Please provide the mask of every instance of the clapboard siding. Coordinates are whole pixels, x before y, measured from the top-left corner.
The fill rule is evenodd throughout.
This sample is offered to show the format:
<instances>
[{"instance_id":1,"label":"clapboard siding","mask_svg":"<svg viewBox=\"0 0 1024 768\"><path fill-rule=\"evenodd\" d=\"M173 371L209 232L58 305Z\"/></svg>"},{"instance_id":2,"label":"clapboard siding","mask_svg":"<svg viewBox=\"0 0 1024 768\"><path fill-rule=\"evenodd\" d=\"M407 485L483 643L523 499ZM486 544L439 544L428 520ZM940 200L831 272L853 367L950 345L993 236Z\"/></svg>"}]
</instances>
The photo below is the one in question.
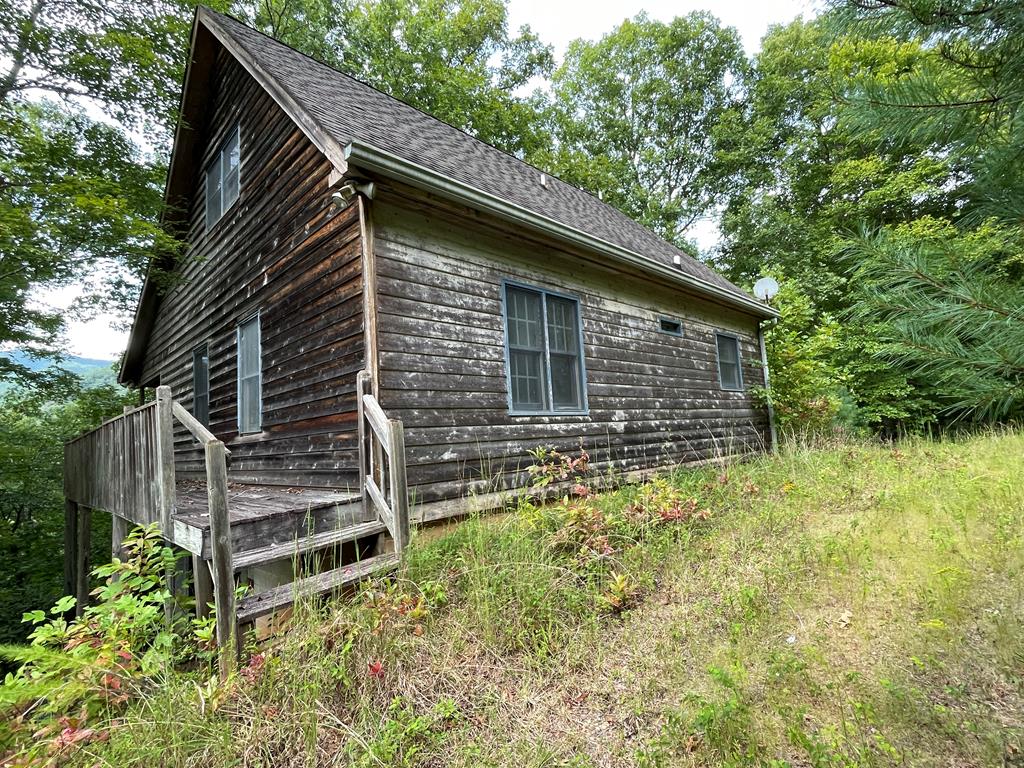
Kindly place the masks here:
<instances>
[{"instance_id":1,"label":"clapboard siding","mask_svg":"<svg viewBox=\"0 0 1024 768\"><path fill-rule=\"evenodd\" d=\"M231 448L230 479L235 482L351 488L356 486L357 450L354 377L365 365L360 225L355 205L336 212L327 187L331 165L233 58L220 51L213 76L207 118L197 149L196 172L189 199L187 236L190 247L176 280L162 298L145 353L142 383L171 385L173 396L190 408L192 399L191 351L204 342L210 345L210 429ZM258 311L261 315L263 430L259 435L237 436L236 324ZM241 196L215 225L205 226L205 167L234 123L241 124ZM203 458L183 432L177 440L179 472L201 475Z\"/></svg>"},{"instance_id":2,"label":"clapboard siding","mask_svg":"<svg viewBox=\"0 0 1024 768\"><path fill-rule=\"evenodd\" d=\"M529 450L543 444L570 451L584 444L599 469L638 470L763 449L767 439L766 413L753 400L750 387L763 384L755 319L537 243L531 243L451 211L429 209L429 205L394 190L374 202L374 251L376 260L380 399L387 413L405 423L410 485L417 500L427 502L502 489L523 482ZM501 300L504 279L570 294L580 299L589 409L588 415L511 416L508 411ZM723 391L718 383L716 329L739 336L745 388L740 392ZM659 332L661 315L683 320L682 338Z\"/></svg>"}]
</instances>

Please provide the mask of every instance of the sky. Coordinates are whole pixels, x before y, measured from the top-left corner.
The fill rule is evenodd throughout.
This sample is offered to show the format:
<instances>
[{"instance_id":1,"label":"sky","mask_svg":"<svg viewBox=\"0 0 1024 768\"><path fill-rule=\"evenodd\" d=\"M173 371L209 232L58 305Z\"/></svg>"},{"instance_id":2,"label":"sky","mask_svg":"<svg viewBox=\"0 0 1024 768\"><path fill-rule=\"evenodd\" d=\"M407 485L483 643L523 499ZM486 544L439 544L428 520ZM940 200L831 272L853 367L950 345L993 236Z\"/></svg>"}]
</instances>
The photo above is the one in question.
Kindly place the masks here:
<instances>
[{"instance_id":1,"label":"sky","mask_svg":"<svg viewBox=\"0 0 1024 768\"><path fill-rule=\"evenodd\" d=\"M809 18L820 3L815 0L691 0L621 0L614 2L587 0L509 0L509 26L512 31L527 23L542 40L555 46L556 59L560 60L570 42L576 38L597 39L622 21L644 10L653 18L664 21L697 10L709 11L724 23L737 29L748 54L756 54L761 39L771 24L788 22L801 15ZM69 324L66 349L71 354L98 359L113 360L119 357L127 341L127 332L120 327L126 319L100 316L86 322L74 321ZM691 234L702 249L712 247L717 239L717 227L711 220L697 223ZM48 295L45 300L57 306L68 307L80 291L69 288Z\"/></svg>"}]
</instances>

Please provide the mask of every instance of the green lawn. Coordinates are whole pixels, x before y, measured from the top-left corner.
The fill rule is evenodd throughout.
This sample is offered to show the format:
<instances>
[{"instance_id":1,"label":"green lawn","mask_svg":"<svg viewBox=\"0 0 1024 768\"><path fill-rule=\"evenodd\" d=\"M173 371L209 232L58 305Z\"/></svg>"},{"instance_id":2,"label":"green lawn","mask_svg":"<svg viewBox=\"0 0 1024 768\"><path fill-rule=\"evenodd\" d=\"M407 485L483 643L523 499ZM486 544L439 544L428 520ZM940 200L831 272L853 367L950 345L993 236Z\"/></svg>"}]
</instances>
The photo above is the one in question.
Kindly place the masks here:
<instances>
[{"instance_id":1,"label":"green lawn","mask_svg":"<svg viewBox=\"0 0 1024 768\"><path fill-rule=\"evenodd\" d=\"M659 483L542 508L524 504L504 517L468 521L441 537L420 537L396 581L367 590L355 600L301 611L293 630L226 689L207 686L188 673L169 673L113 731L109 742L88 744L82 755L88 765L444 766L905 765L994 766L1024 762L1024 435L1003 433L950 442L911 441L896 448L867 443L793 447L752 463L679 473Z\"/></svg>"}]
</instances>

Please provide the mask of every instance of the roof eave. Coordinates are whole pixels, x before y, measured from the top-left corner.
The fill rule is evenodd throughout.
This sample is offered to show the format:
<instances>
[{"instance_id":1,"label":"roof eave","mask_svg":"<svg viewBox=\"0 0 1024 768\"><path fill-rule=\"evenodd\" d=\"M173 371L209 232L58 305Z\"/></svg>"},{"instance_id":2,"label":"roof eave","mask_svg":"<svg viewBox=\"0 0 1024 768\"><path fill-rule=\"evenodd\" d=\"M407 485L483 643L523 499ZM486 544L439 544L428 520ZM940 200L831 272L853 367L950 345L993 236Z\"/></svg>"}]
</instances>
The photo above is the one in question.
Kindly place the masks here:
<instances>
[{"instance_id":1,"label":"roof eave","mask_svg":"<svg viewBox=\"0 0 1024 768\"><path fill-rule=\"evenodd\" d=\"M482 211L553 237L563 242L595 252L708 298L764 319L778 317L778 311L750 297L742 296L575 228L571 227L430 169L363 142L353 141L344 148L346 161L350 164Z\"/></svg>"}]
</instances>

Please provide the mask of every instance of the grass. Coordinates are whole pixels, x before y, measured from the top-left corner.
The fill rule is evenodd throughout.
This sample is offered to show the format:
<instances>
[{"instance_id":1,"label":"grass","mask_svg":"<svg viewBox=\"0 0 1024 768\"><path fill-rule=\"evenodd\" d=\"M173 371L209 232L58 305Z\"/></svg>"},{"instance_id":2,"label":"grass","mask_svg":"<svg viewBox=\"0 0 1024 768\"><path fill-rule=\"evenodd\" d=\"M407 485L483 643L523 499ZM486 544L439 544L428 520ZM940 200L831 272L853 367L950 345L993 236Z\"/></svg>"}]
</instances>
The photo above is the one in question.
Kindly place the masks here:
<instances>
[{"instance_id":1,"label":"grass","mask_svg":"<svg viewBox=\"0 0 1024 768\"><path fill-rule=\"evenodd\" d=\"M189 673L169 672L112 728L109 741L86 744L79 755L83 765L150 766L764 766L1013 765L1024 759L1024 434L1006 432L947 442L910 441L895 447L866 443L787 447L779 455L729 467L677 473L656 483L540 508L525 503L504 517L469 520L442 537L415 541L397 578L325 607L300 606L290 632L252 661L229 687L217 687Z\"/></svg>"}]
</instances>

